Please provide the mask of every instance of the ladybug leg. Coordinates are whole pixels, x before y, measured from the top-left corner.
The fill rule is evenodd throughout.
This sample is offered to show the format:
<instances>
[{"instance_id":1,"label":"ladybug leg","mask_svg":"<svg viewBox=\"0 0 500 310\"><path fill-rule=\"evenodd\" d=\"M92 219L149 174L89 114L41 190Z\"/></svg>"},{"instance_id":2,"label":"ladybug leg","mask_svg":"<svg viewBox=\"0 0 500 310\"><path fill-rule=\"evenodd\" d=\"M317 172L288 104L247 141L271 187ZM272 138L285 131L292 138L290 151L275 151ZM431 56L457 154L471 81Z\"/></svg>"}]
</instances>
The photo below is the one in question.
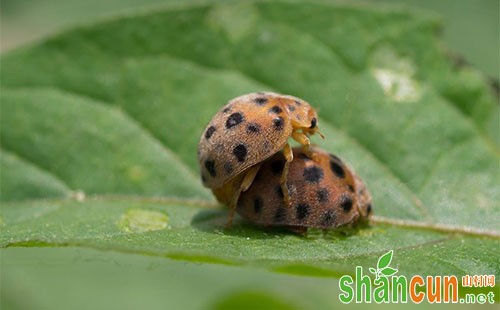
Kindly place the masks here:
<instances>
[{"instance_id":1,"label":"ladybug leg","mask_svg":"<svg viewBox=\"0 0 500 310\"><path fill-rule=\"evenodd\" d=\"M250 168L249 169L237 187L236 187L229 203L229 209L228 218L226 224L226 228L230 228L235 214L236 208L241 192L245 192L250 187L254 180L262 164L257 164Z\"/></svg>"},{"instance_id":2,"label":"ladybug leg","mask_svg":"<svg viewBox=\"0 0 500 310\"><path fill-rule=\"evenodd\" d=\"M296 131L295 131L293 132L292 133L292 137L293 139L301 144L302 144L302 148L307 156L308 157L313 159L314 156L309 149L309 148L311 145L311 140L309 140L309 137L304 133Z\"/></svg>"},{"instance_id":3,"label":"ladybug leg","mask_svg":"<svg viewBox=\"0 0 500 310\"><path fill-rule=\"evenodd\" d=\"M285 207L290 207L291 203L290 200L290 196L287 184L287 180L289 168L290 163L293 161L293 153L292 149L288 143L284 146L283 153L286 161L285 162L282 173L280 179L280 184L282 191L283 195L283 199Z\"/></svg>"},{"instance_id":4,"label":"ladybug leg","mask_svg":"<svg viewBox=\"0 0 500 310\"><path fill-rule=\"evenodd\" d=\"M293 131L295 132L292 132L292 138L303 146L304 152L310 157L309 155L311 155L309 150L310 144L310 140L306 134L297 131Z\"/></svg>"},{"instance_id":5,"label":"ladybug leg","mask_svg":"<svg viewBox=\"0 0 500 310\"><path fill-rule=\"evenodd\" d=\"M310 150L310 140L306 134L295 131L295 132L292 133L292 138L296 141L302 145L304 153L310 158L316 162L320 161L317 158L316 153L312 153Z\"/></svg>"},{"instance_id":6,"label":"ladybug leg","mask_svg":"<svg viewBox=\"0 0 500 310\"><path fill-rule=\"evenodd\" d=\"M292 134L292 138L303 146L303 149L307 156L314 160L314 155L309 151L310 141L309 136L311 135L318 134L324 140L324 135L320 132L318 126L313 127L315 128L310 128L308 124L303 122L298 122L293 120L291 121L293 129ZM298 131L301 130L301 132Z\"/></svg>"}]
</instances>

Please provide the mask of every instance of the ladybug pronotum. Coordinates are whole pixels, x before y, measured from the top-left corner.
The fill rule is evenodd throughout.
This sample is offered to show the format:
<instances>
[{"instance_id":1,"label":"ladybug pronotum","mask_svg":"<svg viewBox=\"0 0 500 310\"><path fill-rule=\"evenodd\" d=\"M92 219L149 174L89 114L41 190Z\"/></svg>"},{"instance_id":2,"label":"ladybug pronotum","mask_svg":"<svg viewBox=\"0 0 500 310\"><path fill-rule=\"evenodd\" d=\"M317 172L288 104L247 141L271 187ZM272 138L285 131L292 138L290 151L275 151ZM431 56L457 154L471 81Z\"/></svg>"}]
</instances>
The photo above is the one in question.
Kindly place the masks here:
<instances>
[{"instance_id":1,"label":"ladybug pronotum","mask_svg":"<svg viewBox=\"0 0 500 310\"><path fill-rule=\"evenodd\" d=\"M293 153L287 139L291 137L303 146L305 154L309 154L309 136L319 132L317 113L308 103L296 97L269 92L259 92L245 95L232 99L214 116L206 128L199 142L198 149L198 159L201 170L201 176L204 186L210 188L220 202L231 207L228 221L230 225L239 194L250 186L263 161L282 150L285 161L279 181L283 191L283 198L285 205L289 205L289 195L286 185L289 164L293 159Z\"/></svg>"},{"instance_id":2,"label":"ladybug pronotum","mask_svg":"<svg viewBox=\"0 0 500 310\"><path fill-rule=\"evenodd\" d=\"M283 203L283 194L280 184L280 174L284 166L285 158L281 151L263 163L253 182L247 190L240 195L236 210L242 217L255 224L270 227L280 226L299 232L304 232L309 228L317 228L326 229L353 224L361 219L367 219L372 211L371 196L364 184L349 167L344 164L339 158L317 148L311 148L310 152L314 154L315 160L311 160L301 148L293 148L294 158L289 167L288 184L292 209L285 207Z\"/></svg>"}]
</instances>

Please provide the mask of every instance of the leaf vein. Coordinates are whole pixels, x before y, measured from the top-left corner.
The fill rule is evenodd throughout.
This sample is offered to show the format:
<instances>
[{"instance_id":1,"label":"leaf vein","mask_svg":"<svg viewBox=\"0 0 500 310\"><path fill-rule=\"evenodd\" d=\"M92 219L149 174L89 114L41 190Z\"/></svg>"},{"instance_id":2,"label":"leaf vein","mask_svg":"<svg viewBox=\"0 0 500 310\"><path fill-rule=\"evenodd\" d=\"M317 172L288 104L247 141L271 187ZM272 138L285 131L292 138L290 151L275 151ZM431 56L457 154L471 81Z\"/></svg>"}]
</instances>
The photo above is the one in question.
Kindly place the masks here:
<instances>
[{"instance_id":1,"label":"leaf vein","mask_svg":"<svg viewBox=\"0 0 500 310\"><path fill-rule=\"evenodd\" d=\"M5 144L2 144L0 148L0 152L3 152L8 153L13 156L20 161L25 163L25 164L35 168L41 172L51 177L68 191L70 192L74 191L64 179L60 176L44 167L41 166L37 163L25 157L11 149L5 146Z\"/></svg>"}]
</instances>

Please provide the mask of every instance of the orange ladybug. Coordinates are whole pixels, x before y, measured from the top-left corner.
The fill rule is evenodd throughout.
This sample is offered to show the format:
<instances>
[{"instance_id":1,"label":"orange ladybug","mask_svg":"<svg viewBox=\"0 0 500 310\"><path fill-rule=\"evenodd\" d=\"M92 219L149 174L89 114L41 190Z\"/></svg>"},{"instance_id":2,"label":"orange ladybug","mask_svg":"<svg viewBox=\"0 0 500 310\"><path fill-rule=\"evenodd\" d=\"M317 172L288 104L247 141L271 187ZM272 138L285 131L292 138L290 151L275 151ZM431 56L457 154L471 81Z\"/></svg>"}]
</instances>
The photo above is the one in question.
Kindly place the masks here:
<instances>
[{"instance_id":1,"label":"orange ladybug","mask_svg":"<svg viewBox=\"0 0 500 310\"><path fill-rule=\"evenodd\" d=\"M354 224L361 219L367 219L372 212L371 196L360 178L336 156L316 148L311 148L310 152L316 157L314 161L300 148L293 148L294 158L290 165L287 184L289 189L292 208L285 207L283 203L283 194L280 184L280 175L285 165L285 157L281 151L264 162L251 185L239 198L236 210L243 218L258 225L270 227L282 226L298 232L303 232L310 228L318 228L325 229Z\"/></svg>"},{"instance_id":2,"label":"orange ladybug","mask_svg":"<svg viewBox=\"0 0 500 310\"><path fill-rule=\"evenodd\" d=\"M286 184L289 163L293 160L293 153L288 143L290 137L302 144L305 154L309 154L308 150L310 143L309 136L319 132L317 113L308 103L296 97L269 92L257 92L248 94L232 99L214 116L206 128L199 142L198 149L198 160L201 171L201 178L204 185L211 189L220 202L230 207L229 223L231 222L232 214L241 192L246 190L251 184L263 161L282 150L285 161L279 181L282 187L285 205L289 205L289 196Z\"/></svg>"}]
</instances>

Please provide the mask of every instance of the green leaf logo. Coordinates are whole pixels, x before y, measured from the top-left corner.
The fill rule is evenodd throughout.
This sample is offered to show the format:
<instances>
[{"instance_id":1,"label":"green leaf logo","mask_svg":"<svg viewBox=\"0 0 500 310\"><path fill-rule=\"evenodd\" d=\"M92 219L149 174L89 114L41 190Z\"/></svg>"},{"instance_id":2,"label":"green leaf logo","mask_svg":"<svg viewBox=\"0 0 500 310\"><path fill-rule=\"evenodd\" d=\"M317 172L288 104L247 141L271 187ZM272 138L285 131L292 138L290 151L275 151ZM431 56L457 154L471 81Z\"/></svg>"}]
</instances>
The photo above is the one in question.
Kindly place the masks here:
<instances>
[{"instance_id":1,"label":"green leaf logo","mask_svg":"<svg viewBox=\"0 0 500 310\"><path fill-rule=\"evenodd\" d=\"M381 270L382 275L386 276L387 277L392 275L398 272L398 270L390 267L388 267Z\"/></svg>"},{"instance_id":2,"label":"green leaf logo","mask_svg":"<svg viewBox=\"0 0 500 310\"><path fill-rule=\"evenodd\" d=\"M377 269L382 269L388 266L390 263L392 259L393 254L393 250L390 251L379 258L377 265Z\"/></svg>"},{"instance_id":3,"label":"green leaf logo","mask_svg":"<svg viewBox=\"0 0 500 310\"><path fill-rule=\"evenodd\" d=\"M369 268L370 272L376 275L376 279L374 280L378 280L381 276L386 277L393 275L398 272L398 270L388 266L391 263L393 254L393 250L391 250L380 257L377 263L377 269L373 268Z\"/></svg>"}]
</instances>

